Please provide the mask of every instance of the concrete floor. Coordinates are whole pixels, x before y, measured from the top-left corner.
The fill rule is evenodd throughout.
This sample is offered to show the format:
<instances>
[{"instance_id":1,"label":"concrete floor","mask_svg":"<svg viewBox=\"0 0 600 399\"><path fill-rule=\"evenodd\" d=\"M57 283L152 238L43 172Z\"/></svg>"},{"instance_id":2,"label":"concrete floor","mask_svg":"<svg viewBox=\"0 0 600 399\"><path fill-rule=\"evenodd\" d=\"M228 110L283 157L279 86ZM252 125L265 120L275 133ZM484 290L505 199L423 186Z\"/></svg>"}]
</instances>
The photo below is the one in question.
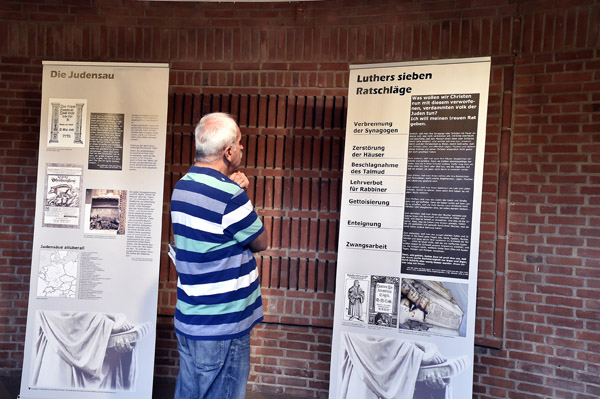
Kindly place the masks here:
<instances>
[{"instance_id":1,"label":"concrete floor","mask_svg":"<svg viewBox=\"0 0 600 399\"><path fill-rule=\"evenodd\" d=\"M19 393L20 387L20 377L16 377L0 376L0 399L16 399Z\"/></svg>"},{"instance_id":2,"label":"concrete floor","mask_svg":"<svg viewBox=\"0 0 600 399\"><path fill-rule=\"evenodd\" d=\"M20 392L20 377L8 376L4 376L0 375L0 399L17 399ZM153 399L172 399L175 387L175 383L171 381L156 379L153 386ZM299 399L299 397L287 395L270 394L255 392L248 392L245 399L292 399L296 398Z\"/></svg>"}]
</instances>

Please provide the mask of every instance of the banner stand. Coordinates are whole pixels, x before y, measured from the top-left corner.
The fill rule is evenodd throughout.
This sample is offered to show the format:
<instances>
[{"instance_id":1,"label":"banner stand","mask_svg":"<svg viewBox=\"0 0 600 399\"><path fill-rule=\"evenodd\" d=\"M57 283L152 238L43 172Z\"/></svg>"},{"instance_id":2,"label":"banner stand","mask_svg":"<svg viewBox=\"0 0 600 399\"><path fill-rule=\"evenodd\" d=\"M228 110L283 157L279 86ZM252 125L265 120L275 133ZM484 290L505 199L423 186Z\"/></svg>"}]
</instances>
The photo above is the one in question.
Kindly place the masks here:
<instances>
[{"instance_id":1,"label":"banner stand","mask_svg":"<svg viewBox=\"0 0 600 399\"><path fill-rule=\"evenodd\" d=\"M151 64L44 62L43 69L39 157L29 302L20 395L21 399L42 399L151 398L154 366L160 251L169 69L167 64Z\"/></svg>"},{"instance_id":2,"label":"banner stand","mask_svg":"<svg viewBox=\"0 0 600 399\"><path fill-rule=\"evenodd\" d=\"M374 397L397 398L467 398L472 396L476 289L484 148L491 60L487 58L478 58L352 66L350 72L336 289L329 397L333 399Z\"/></svg>"}]
</instances>

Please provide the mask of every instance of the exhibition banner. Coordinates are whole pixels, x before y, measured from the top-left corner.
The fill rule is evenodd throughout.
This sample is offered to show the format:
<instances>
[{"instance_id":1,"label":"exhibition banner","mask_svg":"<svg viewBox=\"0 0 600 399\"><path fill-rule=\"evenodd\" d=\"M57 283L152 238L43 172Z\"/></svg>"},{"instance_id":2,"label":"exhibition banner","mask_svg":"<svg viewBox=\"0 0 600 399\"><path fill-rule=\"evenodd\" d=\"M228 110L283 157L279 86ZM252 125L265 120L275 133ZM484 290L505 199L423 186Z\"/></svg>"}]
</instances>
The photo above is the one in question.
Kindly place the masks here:
<instances>
[{"instance_id":1,"label":"exhibition banner","mask_svg":"<svg viewBox=\"0 0 600 399\"><path fill-rule=\"evenodd\" d=\"M108 398L152 398L159 272L169 70L167 64L43 62L43 71L38 171L29 301L20 398L85 399Z\"/></svg>"},{"instance_id":2,"label":"exhibition banner","mask_svg":"<svg viewBox=\"0 0 600 399\"><path fill-rule=\"evenodd\" d=\"M474 341L474 327L483 164L490 70L490 58L476 58L352 66L350 72L334 320L329 398L468 398L472 396Z\"/></svg>"}]
</instances>

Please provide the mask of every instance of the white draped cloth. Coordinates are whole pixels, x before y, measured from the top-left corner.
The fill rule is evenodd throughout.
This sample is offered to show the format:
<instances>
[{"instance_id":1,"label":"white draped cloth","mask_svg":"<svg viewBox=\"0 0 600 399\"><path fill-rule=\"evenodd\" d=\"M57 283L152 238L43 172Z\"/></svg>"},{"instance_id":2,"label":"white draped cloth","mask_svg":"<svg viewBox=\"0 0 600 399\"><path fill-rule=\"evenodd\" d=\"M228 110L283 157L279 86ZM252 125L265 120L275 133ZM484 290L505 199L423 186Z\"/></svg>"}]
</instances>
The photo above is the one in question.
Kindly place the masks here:
<instances>
[{"instance_id":1,"label":"white draped cloth","mask_svg":"<svg viewBox=\"0 0 600 399\"><path fill-rule=\"evenodd\" d=\"M342 378L340 398L383 399L412 399L419 369L425 353L412 342L392 338L344 333L343 337L344 355L342 367Z\"/></svg>"},{"instance_id":2,"label":"white draped cloth","mask_svg":"<svg viewBox=\"0 0 600 399\"><path fill-rule=\"evenodd\" d=\"M39 311L36 316L38 327L35 348L35 361L32 378L32 385L36 387L74 389L125 390L132 389L136 375L136 349L122 353L108 347L109 340L115 321L101 313L67 312L49 312Z\"/></svg>"}]
</instances>

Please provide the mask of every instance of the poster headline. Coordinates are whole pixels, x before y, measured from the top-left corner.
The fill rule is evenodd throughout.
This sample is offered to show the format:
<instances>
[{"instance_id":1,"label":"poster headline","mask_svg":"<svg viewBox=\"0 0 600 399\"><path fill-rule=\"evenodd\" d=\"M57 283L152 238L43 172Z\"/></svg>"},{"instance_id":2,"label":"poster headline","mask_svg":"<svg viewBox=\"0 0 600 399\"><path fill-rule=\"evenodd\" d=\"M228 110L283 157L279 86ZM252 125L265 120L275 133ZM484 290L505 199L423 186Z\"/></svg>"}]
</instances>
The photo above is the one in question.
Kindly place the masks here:
<instances>
[{"instance_id":1,"label":"poster headline","mask_svg":"<svg viewBox=\"0 0 600 399\"><path fill-rule=\"evenodd\" d=\"M419 80L429 80L433 78L433 73L404 72L399 74L385 74L387 75L371 74L365 76L357 75L357 82L362 83L377 83L375 82L389 83L398 81ZM390 84L380 87L356 87L356 95L381 95L394 94L402 96L406 94L410 94L413 91L411 86L388 85Z\"/></svg>"}]
</instances>

